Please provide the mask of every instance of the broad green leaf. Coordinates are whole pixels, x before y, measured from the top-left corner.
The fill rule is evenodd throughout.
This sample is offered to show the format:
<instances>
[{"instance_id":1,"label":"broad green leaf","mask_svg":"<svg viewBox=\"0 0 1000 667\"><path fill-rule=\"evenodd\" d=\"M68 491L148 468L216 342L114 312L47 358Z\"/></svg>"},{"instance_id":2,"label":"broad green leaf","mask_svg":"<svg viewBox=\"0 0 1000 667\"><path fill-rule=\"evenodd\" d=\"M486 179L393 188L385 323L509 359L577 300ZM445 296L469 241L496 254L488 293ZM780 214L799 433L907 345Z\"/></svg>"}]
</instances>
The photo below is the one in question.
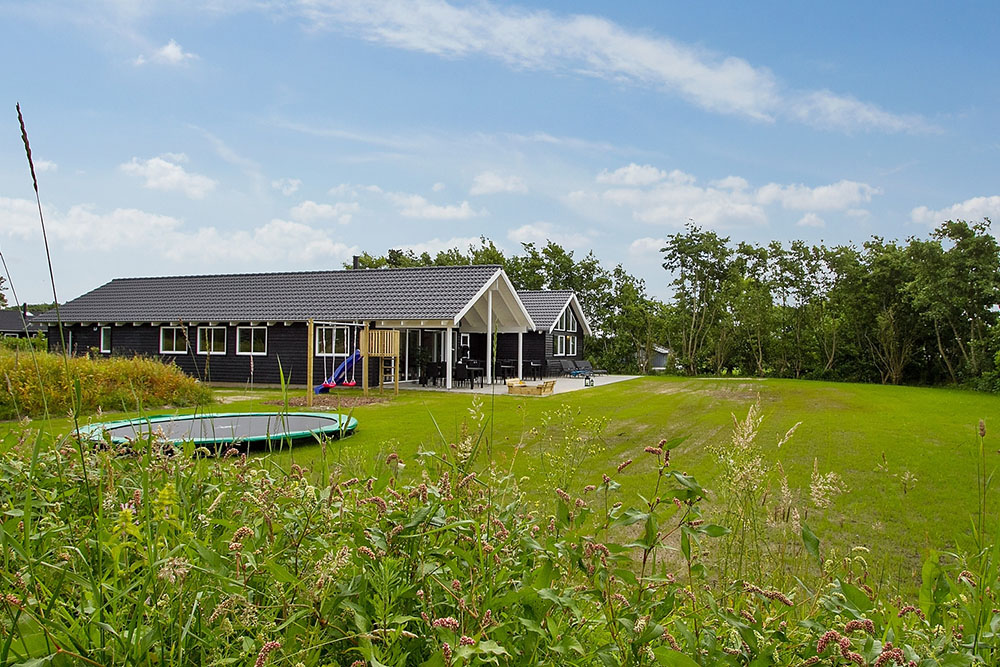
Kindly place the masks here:
<instances>
[{"instance_id":1,"label":"broad green leaf","mask_svg":"<svg viewBox=\"0 0 1000 667\"><path fill-rule=\"evenodd\" d=\"M816 561L818 565L822 566L822 558L819 551L819 547L820 543L819 539L808 526L807 524L802 523L802 538L806 550Z\"/></svg>"}]
</instances>

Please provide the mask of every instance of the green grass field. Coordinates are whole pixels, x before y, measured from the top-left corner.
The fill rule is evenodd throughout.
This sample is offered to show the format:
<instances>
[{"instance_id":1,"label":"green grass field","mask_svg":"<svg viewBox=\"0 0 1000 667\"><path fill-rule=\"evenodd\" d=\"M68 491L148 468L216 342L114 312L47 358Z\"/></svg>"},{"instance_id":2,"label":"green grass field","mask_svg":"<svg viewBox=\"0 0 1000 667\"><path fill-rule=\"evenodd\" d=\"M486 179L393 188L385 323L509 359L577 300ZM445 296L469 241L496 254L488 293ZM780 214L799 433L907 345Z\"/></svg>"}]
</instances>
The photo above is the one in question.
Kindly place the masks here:
<instances>
[{"instance_id":1,"label":"green grass field","mask_svg":"<svg viewBox=\"0 0 1000 667\"><path fill-rule=\"evenodd\" d=\"M696 476L710 491L716 479L716 465L706 446L731 440L733 412L741 418L759 395L764 419L758 439L766 463L783 465L803 516L827 547L869 546L877 561L910 577L925 547L946 548L967 532L976 506L976 426L984 418L988 428L1000 424L1000 397L952 390L780 380L646 378L544 398L485 396L477 410L486 417L477 422L473 395L408 390L386 402L358 407L352 412L361 424L353 437L324 448L314 444L270 455L283 465L299 464L317 476L337 464L361 472L379 464L392 451L411 464L421 451L437 451L484 431L476 461L512 471L542 510L550 505L556 485L576 495L627 458L636 461L624 474L636 475L653 469L642 449L664 438L687 437L672 453L673 466ZM277 391L217 390L221 403L208 409L219 411L274 410L282 395ZM817 510L809 503L809 486L815 460L821 472L836 471L848 487L827 510ZM32 424L47 433L68 432L70 423L65 418ZM993 435L986 436L990 464L1000 462ZM798 421L802 423L790 441L778 449L777 440ZM5 447L13 441L13 424L3 424ZM907 472L916 480L904 495L901 477ZM776 477L771 475L771 494L777 493ZM880 469L884 452L889 470Z\"/></svg>"}]
</instances>

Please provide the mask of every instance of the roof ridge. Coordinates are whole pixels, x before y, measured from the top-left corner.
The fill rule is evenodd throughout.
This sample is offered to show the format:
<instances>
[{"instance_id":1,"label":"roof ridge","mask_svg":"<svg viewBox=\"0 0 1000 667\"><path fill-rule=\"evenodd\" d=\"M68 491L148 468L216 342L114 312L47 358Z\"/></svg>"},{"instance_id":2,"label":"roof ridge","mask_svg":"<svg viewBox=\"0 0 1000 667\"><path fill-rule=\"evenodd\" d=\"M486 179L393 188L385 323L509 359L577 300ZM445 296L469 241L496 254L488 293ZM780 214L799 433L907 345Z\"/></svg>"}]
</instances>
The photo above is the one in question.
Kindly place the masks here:
<instances>
[{"instance_id":1,"label":"roof ridge","mask_svg":"<svg viewBox=\"0 0 1000 667\"><path fill-rule=\"evenodd\" d=\"M455 265L438 265L407 267L385 267L354 269L328 269L297 271L268 271L262 272L185 274L161 276L139 276L114 278L109 282L117 282L147 280L165 280L181 278L225 278L255 276L282 276L315 275L336 273L340 274L367 273L377 272L381 273L397 271L432 270L471 268L503 269L502 265L496 264L457 264Z\"/></svg>"}]
</instances>

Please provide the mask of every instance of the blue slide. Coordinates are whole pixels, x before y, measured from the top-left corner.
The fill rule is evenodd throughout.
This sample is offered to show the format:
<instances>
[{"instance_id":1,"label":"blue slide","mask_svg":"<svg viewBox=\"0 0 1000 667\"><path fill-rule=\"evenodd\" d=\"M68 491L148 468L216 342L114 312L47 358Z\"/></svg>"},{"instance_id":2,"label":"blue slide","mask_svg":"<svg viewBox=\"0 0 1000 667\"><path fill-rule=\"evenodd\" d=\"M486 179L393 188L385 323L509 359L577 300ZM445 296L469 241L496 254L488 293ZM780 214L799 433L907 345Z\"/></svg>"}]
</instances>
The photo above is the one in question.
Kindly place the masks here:
<instances>
[{"instance_id":1,"label":"blue slide","mask_svg":"<svg viewBox=\"0 0 1000 667\"><path fill-rule=\"evenodd\" d=\"M355 386L355 381L346 382L347 373L353 369L356 363L361 360L361 354L360 350L355 350L354 354L350 356L336 368L332 376L326 380L323 384L317 386L313 389L316 394L327 393L330 389L338 385Z\"/></svg>"}]
</instances>

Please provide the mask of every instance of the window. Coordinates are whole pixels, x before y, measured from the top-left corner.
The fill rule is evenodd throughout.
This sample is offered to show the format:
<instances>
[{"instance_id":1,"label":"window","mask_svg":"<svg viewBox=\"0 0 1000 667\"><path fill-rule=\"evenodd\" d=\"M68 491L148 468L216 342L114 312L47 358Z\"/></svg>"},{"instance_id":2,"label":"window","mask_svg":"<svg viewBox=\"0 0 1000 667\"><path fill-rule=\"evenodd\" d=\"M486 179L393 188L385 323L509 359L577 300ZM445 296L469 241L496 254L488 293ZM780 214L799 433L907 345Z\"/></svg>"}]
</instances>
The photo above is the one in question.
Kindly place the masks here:
<instances>
[{"instance_id":1,"label":"window","mask_svg":"<svg viewBox=\"0 0 1000 667\"><path fill-rule=\"evenodd\" d=\"M198 327L197 353L211 355L226 355L226 327Z\"/></svg>"},{"instance_id":2,"label":"window","mask_svg":"<svg viewBox=\"0 0 1000 667\"><path fill-rule=\"evenodd\" d=\"M573 332L577 332L577 320L574 314L568 309L566 313L567 319L567 330Z\"/></svg>"},{"instance_id":3,"label":"window","mask_svg":"<svg viewBox=\"0 0 1000 667\"><path fill-rule=\"evenodd\" d=\"M565 310L560 316L558 320L555 328L558 330L565 330L566 326L566 315Z\"/></svg>"},{"instance_id":4,"label":"window","mask_svg":"<svg viewBox=\"0 0 1000 667\"><path fill-rule=\"evenodd\" d=\"M160 353L179 354L183 354L187 352L187 332L185 327L161 326L160 339Z\"/></svg>"},{"instance_id":5,"label":"window","mask_svg":"<svg viewBox=\"0 0 1000 667\"><path fill-rule=\"evenodd\" d=\"M460 333L460 340L459 344L461 353L463 358L470 358L471 351L470 348L470 341L471 337L469 333Z\"/></svg>"},{"instance_id":6,"label":"window","mask_svg":"<svg viewBox=\"0 0 1000 667\"><path fill-rule=\"evenodd\" d=\"M566 345L567 349L567 354L570 356L576 356L577 352L577 337L571 335L566 337L567 343Z\"/></svg>"},{"instance_id":7,"label":"window","mask_svg":"<svg viewBox=\"0 0 1000 667\"><path fill-rule=\"evenodd\" d=\"M100 353L111 353L111 348L112 332L110 326L101 327L100 334Z\"/></svg>"},{"instance_id":8,"label":"window","mask_svg":"<svg viewBox=\"0 0 1000 667\"><path fill-rule=\"evenodd\" d=\"M266 355L267 351L267 327L237 327L237 355Z\"/></svg>"},{"instance_id":9,"label":"window","mask_svg":"<svg viewBox=\"0 0 1000 667\"><path fill-rule=\"evenodd\" d=\"M346 356L348 353L348 331L347 327L320 326L316 328L316 356Z\"/></svg>"},{"instance_id":10,"label":"window","mask_svg":"<svg viewBox=\"0 0 1000 667\"><path fill-rule=\"evenodd\" d=\"M553 343L552 348L552 354L555 356L565 356L565 336L557 335L552 338Z\"/></svg>"}]
</instances>

